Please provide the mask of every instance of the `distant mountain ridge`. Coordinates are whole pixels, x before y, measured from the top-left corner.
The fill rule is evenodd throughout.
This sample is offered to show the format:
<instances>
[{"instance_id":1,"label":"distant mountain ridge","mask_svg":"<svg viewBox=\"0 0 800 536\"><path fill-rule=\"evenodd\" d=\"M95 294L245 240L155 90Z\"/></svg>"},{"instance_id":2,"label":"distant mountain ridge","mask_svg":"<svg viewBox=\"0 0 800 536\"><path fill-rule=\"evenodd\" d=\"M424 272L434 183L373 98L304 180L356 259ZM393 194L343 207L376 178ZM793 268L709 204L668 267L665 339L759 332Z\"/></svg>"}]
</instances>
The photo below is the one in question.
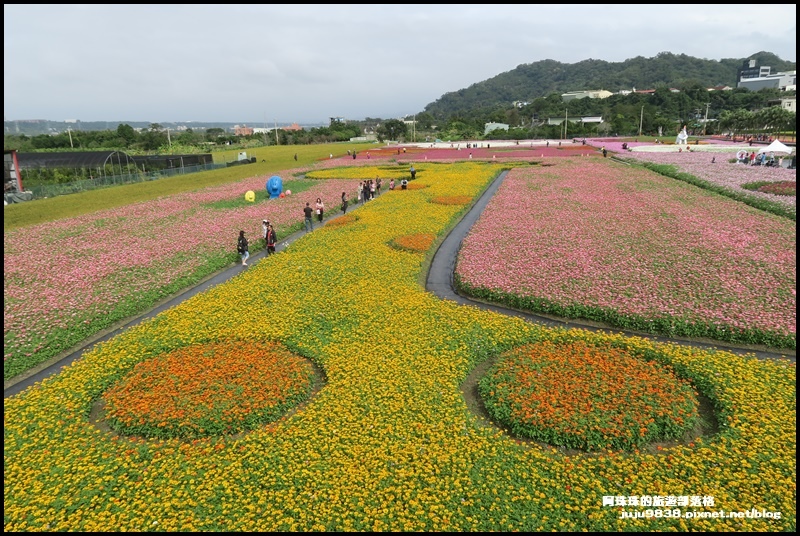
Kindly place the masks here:
<instances>
[{"instance_id":1,"label":"distant mountain ridge","mask_svg":"<svg viewBox=\"0 0 800 536\"><path fill-rule=\"evenodd\" d=\"M637 57L615 63L599 60L589 59L573 64L568 64L549 59L519 66L514 69L457 91L447 93L432 103L427 105L424 110L438 119L445 119L457 114L491 110L501 107L506 109L515 101L529 102L556 92L561 93L572 91L604 89L615 93L621 90L642 89L654 89L659 86L676 87L695 83L707 87L725 85L736 88L737 84L737 74L744 61L755 59L759 65L771 67L772 72L796 70L796 62L786 62L773 53L761 51L746 58L710 60L663 52L652 58Z\"/></svg>"}]
</instances>

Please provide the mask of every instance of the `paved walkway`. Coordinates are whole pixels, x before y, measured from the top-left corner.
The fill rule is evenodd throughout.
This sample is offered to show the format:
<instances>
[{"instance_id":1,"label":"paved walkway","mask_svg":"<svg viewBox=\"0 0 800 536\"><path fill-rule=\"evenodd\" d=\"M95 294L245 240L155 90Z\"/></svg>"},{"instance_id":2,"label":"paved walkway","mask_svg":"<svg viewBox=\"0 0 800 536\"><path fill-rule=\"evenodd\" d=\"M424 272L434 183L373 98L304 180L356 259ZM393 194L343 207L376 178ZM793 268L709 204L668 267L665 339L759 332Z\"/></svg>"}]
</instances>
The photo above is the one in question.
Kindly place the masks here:
<instances>
[{"instance_id":1,"label":"paved walkway","mask_svg":"<svg viewBox=\"0 0 800 536\"><path fill-rule=\"evenodd\" d=\"M478 219L488 203L502 183L507 173L503 171L487 189L471 209L448 235L435 253L426 281L426 289L442 299L477 306L500 313L522 317L529 321L553 327L580 328L649 338L662 342L670 342L702 348L724 350L739 354L752 354L763 359L785 358L796 361L795 351L779 353L757 346L737 346L719 342L690 339L656 337L649 334L620 330L597 323L575 320L567 320L528 313L476 300L457 294L452 285L456 257L465 236ZM151 318L193 296L225 282L247 269L238 261L231 266L206 278L195 286L164 300L145 313L117 324L85 341L78 347L70 350L4 383L4 398L15 395L32 385L58 372L78 359L97 344L110 339L128 328ZM288 245L305 235L306 231L299 231L282 239L276 247L276 253L281 252ZM251 266L264 258L266 254L264 250L251 255L249 262ZM327 218L326 222L341 217L341 212ZM357 210L362 204L356 204L349 211Z\"/></svg>"}]
</instances>

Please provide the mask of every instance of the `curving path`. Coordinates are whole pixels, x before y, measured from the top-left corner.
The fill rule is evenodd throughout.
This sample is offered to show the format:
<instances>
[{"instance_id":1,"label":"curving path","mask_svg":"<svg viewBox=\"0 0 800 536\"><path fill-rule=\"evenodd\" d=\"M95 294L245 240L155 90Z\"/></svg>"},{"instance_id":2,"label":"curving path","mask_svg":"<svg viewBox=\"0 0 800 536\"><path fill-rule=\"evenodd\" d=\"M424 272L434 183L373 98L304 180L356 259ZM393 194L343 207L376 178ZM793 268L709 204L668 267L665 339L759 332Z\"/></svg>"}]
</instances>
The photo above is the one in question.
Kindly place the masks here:
<instances>
[{"instance_id":1,"label":"curving path","mask_svg":"<svg viewBox=\"0 0 800 536\"><path fill-rule=\"evenodd\" d=\"M668 342L710 349L719 349L738 354L752 354L761 359L785 359L796 360L796 353L792 351L781 353L757 346L740 346L707 340L658 337L651 334L621 330L594 322L558 318L538 315L470 298L456 293L452 283L457 255L464 237L479 218L489 201L503 182L508 172L503 170L450 232L435 252L426 280L426 289L440 298L464 305L471 305L498 312L523 318L529 321L553 327L580 328L595 331L614 332L632 336L643 337L662 342ZM124 330L151 318L193 296L225 282L245 269L237 263L205 279L195 286L164 300L145 313L120 323L85 341L80 345L4 383L4 399L12 396L58 372L78 359L97 344L112 338ZM284 238L276 247L276 252L280 252L288 245L305 235L305 231L299 231ZM261 251L250 256L251 265L265 257L265 252ZM325 220L329 221L342 216L338 213ZM358 204L351 207L351 212L362 206Z\"/></svg>"}]
</instances>

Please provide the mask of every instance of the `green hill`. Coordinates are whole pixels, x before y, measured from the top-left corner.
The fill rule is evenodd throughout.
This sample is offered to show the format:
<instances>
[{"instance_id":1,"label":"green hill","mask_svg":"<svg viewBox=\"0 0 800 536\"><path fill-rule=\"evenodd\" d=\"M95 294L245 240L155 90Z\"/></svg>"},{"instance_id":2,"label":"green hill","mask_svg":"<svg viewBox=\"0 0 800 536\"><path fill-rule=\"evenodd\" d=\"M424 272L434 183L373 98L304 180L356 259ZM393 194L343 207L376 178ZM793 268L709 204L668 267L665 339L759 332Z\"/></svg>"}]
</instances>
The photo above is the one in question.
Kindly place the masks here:
<instances>
[{"instance_id":1,"label":"green hill","mask_svg":"<svg viewBox=\"0 0 800 536\"><path fill-rule=\"evenodd\" d=\"M615 93L621 90L642 89L653 89L662 86L679 88L686 85L697 84L707 87L725 85L736 88L738 71L744 62L750 59L756 59L759 65L770 66L773 72L796 70L796 63L784 61L774 54L762 51L747 58L734 58L718 60L710 60L663 52L652 58L637 57L616 63L593 59L589 59L573 64L563 63L549 59L521 65L514 69L460 90L447 93L434 102L427 105L424 110L438 120L446 119L454 115L486 112L499 108L507 109L514 101L529 102L554 92L561 93L572 91L604 89Z\"/></svg>"}]
</instances>

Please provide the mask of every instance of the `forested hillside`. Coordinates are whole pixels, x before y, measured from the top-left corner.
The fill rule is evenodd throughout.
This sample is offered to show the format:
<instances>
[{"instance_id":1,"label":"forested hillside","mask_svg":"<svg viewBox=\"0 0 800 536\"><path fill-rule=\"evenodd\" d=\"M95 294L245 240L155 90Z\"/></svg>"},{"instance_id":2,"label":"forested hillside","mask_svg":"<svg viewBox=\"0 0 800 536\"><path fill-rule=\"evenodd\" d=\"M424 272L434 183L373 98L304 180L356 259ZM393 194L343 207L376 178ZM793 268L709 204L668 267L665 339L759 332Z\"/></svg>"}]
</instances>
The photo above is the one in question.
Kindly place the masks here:
<instances>
[{"instance_id":1,"label":"forested hillside","mask_svg":"<svg viewBox=\"0 0 800 536\"><path fill-rule=\"evenodd\" d=\"M796 70L796 63L784 61L772 53L762 51L747 58L710 60L663 52L652 58L637 57L616 63L593 59L589 59L573 64L563 63L549 59L519 66L513 70L501 74L463 89L447 93L434 102L426 106L424 111L429 113L437 120L446 119L459 114L471 115L499 108L507 109L514 101L529 102L556 92L604 89L615 93L621 90L642 89L654 89L658 87L680 87L688 85L700 85L706 87L722 85L736 87L738 70L747 59L756 59L760 65L771 66L772 72Z\"/></svg>"}]
</instances>

